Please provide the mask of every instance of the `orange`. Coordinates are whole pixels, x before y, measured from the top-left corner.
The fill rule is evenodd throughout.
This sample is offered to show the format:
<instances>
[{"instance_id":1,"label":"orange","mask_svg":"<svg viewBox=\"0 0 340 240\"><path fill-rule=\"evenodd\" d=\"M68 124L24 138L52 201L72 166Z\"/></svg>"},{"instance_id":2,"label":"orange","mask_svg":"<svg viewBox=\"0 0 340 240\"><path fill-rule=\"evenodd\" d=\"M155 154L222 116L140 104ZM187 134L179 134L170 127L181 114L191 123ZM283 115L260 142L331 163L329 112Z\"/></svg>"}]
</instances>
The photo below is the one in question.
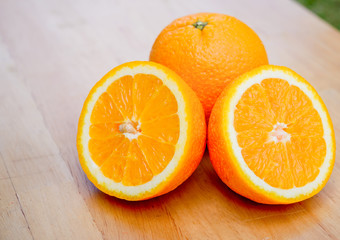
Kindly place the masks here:
<instances>
[{"instance_id":1,"label":"orange","mask_svg":"<svg viewBox=\"0 0 340 240\"><path fill-rule=\"evenodd\" d=\"M174 189L189 177L199 164L205 149L206 127L203 108L196 95L178 75L169 69L156 63L135 61L123 64L113 69L102 78L92 89L86 99L80 117L78 127L77 146L81 165L90 181L103 192L116 197L129 200L143 200L164 194Z\"/></svg>"},{"instance_id":2,"label":"orange","mask_svg":"<svg viewBox=\"0 0 340 240\"><path fill-rule=\"evenodd\" d=\"M323 188L331 175L335 159L335 139L331 119L324 104L314 88L298 74L287 68L267 65L253 70L241 76L228 85L216 102L211 114L208 131L208 145L210 157L214 168L221 179L234 191L256 202L271 204L286 204L300 201L313 196Z\"/></svg>"},{"instance_id":3,"label":"orange","mask_svg":"<svg viewBox=\"0 0 340 240\"><path fill-rule=\"evenodd\" d=\"M203 105L207 119L216 100L227 83L242 74L252 69L262 65L268 64L267 54L263 45L257 34L249 27L238 19L224 14L208 13L198 13L177 19L167 26L159 35L153 45L150 55L150 60L167 66L181 76L196 93Z\"/></svg>"}]
</instances>

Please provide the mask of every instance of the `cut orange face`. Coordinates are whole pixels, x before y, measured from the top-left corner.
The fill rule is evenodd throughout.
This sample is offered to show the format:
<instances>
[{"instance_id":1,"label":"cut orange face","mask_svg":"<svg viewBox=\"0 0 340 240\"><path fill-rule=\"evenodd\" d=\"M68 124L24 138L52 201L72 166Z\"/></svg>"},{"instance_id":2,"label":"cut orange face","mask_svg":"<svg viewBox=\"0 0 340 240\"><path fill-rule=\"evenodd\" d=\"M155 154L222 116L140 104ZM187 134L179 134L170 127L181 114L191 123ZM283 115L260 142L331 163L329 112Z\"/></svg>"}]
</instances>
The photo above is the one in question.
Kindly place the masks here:
<instances>
[{"instance_id":1,"label":"cut orange face","mask_svg":"<svg viewBox=\"0 0 340 240\"><path fill-rule=\"evenodd\" d=\"M81 165L90 180L101 190L110 195L129 200L140 200L155 197L173 190L191 175L198 165L204 152L206 128L203 109L196 95L179 76L167 68L155 63L147 62L130 62L113 69L100 80L91 91L86 100L79 120L77 146Z\"/></svg>"},{"instance_id":2,"label":"cut orange face","mask_svg":"<svg viewBox=\"0 0 340 240\"><path fill-rule=\"evenodd\" d=\"M209 122L208 145L211 161L220 178L232 189L242 195L257 202L272 204L285 204L304 200L316 194L323 188L330 176L333 168L335 157L335 143L334 132L330 117L324 104L314 88L300 76L288 68L268 65L251 71L243 75L226 87L214 107Z\"/></svg>"}]
</instances>

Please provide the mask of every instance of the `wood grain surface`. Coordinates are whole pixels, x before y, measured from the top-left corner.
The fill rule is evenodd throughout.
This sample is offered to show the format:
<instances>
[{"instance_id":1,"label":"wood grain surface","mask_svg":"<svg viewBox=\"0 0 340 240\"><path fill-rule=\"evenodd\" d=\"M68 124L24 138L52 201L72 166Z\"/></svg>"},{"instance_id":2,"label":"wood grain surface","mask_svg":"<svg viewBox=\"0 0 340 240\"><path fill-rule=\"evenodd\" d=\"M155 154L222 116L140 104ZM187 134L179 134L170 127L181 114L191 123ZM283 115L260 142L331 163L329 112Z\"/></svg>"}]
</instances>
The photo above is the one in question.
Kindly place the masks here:
<instances>
[{"instance_id":1,"label":"wood grain surface","mask_svg":"<svg viewBox=\"0 0 340 240\"><path fill-rule=\"evenodd\" d=\"M289 67L305 77L318 91L328 108L334 124L338 150L340 139L340 36L339 32L297 4L287 0L281 1L261 0L257 1L245 0L184 1L178 0L133 1L77 0L73 1L13 0L0 0L0 239L220 239L340 239L340 189L337 185L340 181L340 162L337 156L334 170L326 187L316 196L300 203L284 206L268 206L255 203L235 194L221 182L212 168L207 151L197 170L185 183L169 194L144 202L128 202L103 194L90 183L79 165L76 147L77 122L84 100L92 86L111 68L125 62L135 60L147 60L153 41L161 30L175 18L198 12L218 12L235 16L253 28L260 36L266 47L270 63Z\"/></svg>"}]
</instances>

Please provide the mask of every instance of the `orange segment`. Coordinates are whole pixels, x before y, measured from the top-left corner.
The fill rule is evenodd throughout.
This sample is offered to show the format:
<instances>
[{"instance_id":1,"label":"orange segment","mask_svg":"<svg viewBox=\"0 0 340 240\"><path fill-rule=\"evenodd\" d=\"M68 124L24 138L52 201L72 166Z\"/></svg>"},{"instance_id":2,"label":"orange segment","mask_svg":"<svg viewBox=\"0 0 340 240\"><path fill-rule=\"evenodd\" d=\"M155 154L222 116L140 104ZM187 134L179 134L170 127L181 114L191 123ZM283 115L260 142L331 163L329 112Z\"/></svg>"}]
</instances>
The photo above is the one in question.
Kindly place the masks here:
<instances>
[{"instance_id":1,"label":"orange segment","mask_svg":"<svg viewBox=\"0 0 340 240\"><path fill-rule=\"evenodd\" d=\"M140 147L145 156L148 156L146 160L151 170L154 174L158 174L163 171L168 164L172 158L175 152L175 147L172 145L166 143L160 142L154 139L142 135L138 139L138 144Z\"/></svg>"},{"instance_id":2,"label":"orange segment","mask_svg":"<svg viewBox=\"0 0 340 240\"><path fill-rule=\"evenodd\" d=\"M302 150L303 146L299 144L296 145L291 143L296 141L295 137L292 137L290 142L286 142L286 147L287 155L290 166L293 179L295 188L296 187L301 187L305 185L306 183L305 175L306 175L305 163L306 163L304 159L305 155ZM303 153L301 154L298 153Z\"/></svg>"},{"instance_id":3,"label":"orange segment","mask_svg":"<svg viewBox=\"0 0 340 240\"><path fill-rule=\"evenodd\" d=\"M263 86L270 101L271 107L277 118L277 122L283 122L289 124L293 122L312 108L312 104L311 101L298 87L289 85L287 81L280 79L266 79L261 82L261 86Z\"/></svg>"},{"instance_id":4,"label":"orange segment","mask_svg":"<svg viewBox=\"0 0 340 240\"><path fill-rule=\"evenodd\" d=\"M101 166L109 156L113 154L124 155L124 151L122 150L126 149L126 151L129 144L129 143L126 138L122 135L118 135L114 137L109 139L97 139L91 138L88 145L89 151L94 162L99 166Z\"/></svg>"},{"instance_id":5,"label":"orange segment","mask_svg":"<svg viewBox=\"0 0 340 240\"><path fill-rule=\"evenodd\" d=\"M134 139L131 143L129 151L129 154L126 160L126 164L122 181L122 185L123 184L127 186L134 186L142 184L147 182L151 180L153 176L153 174L147 164L147 161L145 157L141 151L138 145L136 140Z\"/></svg>"},{"instance_id":6,"label":"orange segment","mask_svg":"<svg viewBox=\"0 0 340 240\"><path fill-rule=\"evenodd\" d=\"M268 140L268 132L267 130L259 129L251 129L249 130L243 131L239 133L238 133L237 137L238 143L241 148L255 149L256 148L262 147L264 143Z\"/></svg>"},{"instance_id":7,"label":"orange segment","mask_svg":"<svg viewBox=\"0 0 340 240\"><path fill-rule=\"evenodd\" d=\"M246 148L241 150L245 161L250 169L259 177L265 181L272 186L284 189L288 189L293 187L294 185L290 167L285 148L285 145L282 143L278 143L270 142L272 143L267 143L258 148L252 149ZM279 178L282 181L278 181Z\"/></svg>"},{"instance_id":8,"label":"orange segment","mask_svg":"<svg viewBox=\"0 0 340 240\"><path fill-rule=\"evenodd\" d=\"M177 112L178 108L177 101L174 96L171 92L168 87L164 86L163 86L145 106L145 108L140 118L141 121L150 121L157 118L160 118L164 116L168 116Z\"/></svg>"},{"instance_id":9,"label":"orange segment","mask_svg":"<svg viewBox=\"0 0 340 240\"><path fill-rule=\"evenodd\" d=\"M133 112L133 103L132 99L133 85L133 77L129 75L127 75L115 81L108 87L107 92L111 97L113 101L119 110L123 115L126 119L126 117L130 119L132 118Z\"/></svg>"},{"instance_id":10,"label":"orange segment","mask_svg":"<svg viewBox=\"0 0 340 240\"><path fill-rule=\"evenodd\" d=\"M275 124L275 116L271 109L269 101L264 89L258 84L255 84L246 91L238 103L236 107L235 114L235 118L234 122L236 131L239 132L251 129L262 129L264 128L268 130L272 128L273 124Z\"/></svg>"},{"instance_id":11,"label":"orange segment","mask_svg":"<svg viewBox=\"0 0 340 240\"><path fill-rule=\"evenodd\" d=\"M160 88L163 84L161 80L155 76L154 76L150 74L136 74L134 77L133 87L134 89L133 99L134 105L133 104L134 110L134 115L135 119L139 119L140 116L149 100L155 95L157 94Z\"/></svg>"},{"instance_id":12,"label":"orange segment","mask_svg":"<svg viewBox=\"0 0 340 240\"><path fill-rule=\"evenodd\" d=\"M118 134L119 134L119 127L120 123L108 122L104 123L101 123L93 124L90 126L89 133L91 138L100 139L104 139L111 138Z\"/></svg>"},{"instance_id":13,"label":"orange segment","mask_svg":"<svg viewBox=\"0 0 340 240\"><path fill-rule=\"evenodd\" d=\"M241 152L245 162L246 162L249 168L258 176L264 176L267 169L270 163L270 159L269 158L263 156L269 154L265 152L266 148L243 148Z\"/></svg>"},{"instance_id":14,"label":"orange segment","mask_svg":"<svg viewBox=\"0 0 340 240\"><path fill-rule=\"evenodd\" d=\"M265 79L261 82L261 86L265 89L266 94L269 100L271 109L274 113L278 122L284 122L285 120L284 115L285 117L285 111L287 103L287 99L286 95L289 88L290 87L288 82L284 80L280 79L274 79L270 78L272 79ZM278 91L276 90L281 89Z\"/></svg>"},{"instance_id":15,"label":"orange segment","mask_svg":"<svg viewBox=\"0 0 340 240\"><path fill-rule=\"evenodd\" d=\"M299 118L295 119L293 119L292 123L289 125L286 131L293 136L313 137L316 136L322 137L324 133L322 124L320 116L315 109L311 108L309 108L307 112L306 110L303 115L299 116Z\"/></svg>"},{"instance_id":16,"label":"orange segment","mask_svg":"<svg viewBox=\"0 0 340 240\"><path fill-rule=\"evenodd\" d=\"M319 169L322 164L326 154L326 147L324 139L321 137L292 137L290 142L287 145L287 150L290 162L291 162L291 169L293 177L295 182L295 186L299 187L303 186L307 183L312 181L316 178L319 173Z\"/></svg>"},{"instance_id":17,"label":"orange segment","mask_svg":"<svg viewBox=\"0 0 340 240\"><path fill-rule=\"evenodd\" d=\"M91 117L91 123L95 124L98 123L104 123L111 122L109 123L123 121L124 117L116 106L109 94L105 92L100 96L95 105L92 112Z\"/></svg>"},{"instance_id":18,"label":"orange segment","mask_svg":"<svg viewBox=\"0 0 340 240\"><path fill-rule=\"evenodd\" d=\"M124 170L126 165L126 158L125 156L121 157L123 156L112 155L103 163L100 169L105 177L112 179L116 182L121 182L124 174Z\"/></svg>"},{"instance_id":19,"label":"orange segment","mask_svg":"<svg viewBox=\"0 0 340 240\"><path fill-rule=\"evenodd\" d=\"M155 139L161 141L172 144L176 144L178 140L179 134L179 118L177 114L172 115L161 118L158 118L154 120L142 123L141 128L143 135L145 135Z\"/></svg>"},{"instance_id":20,"label":"orange segment","mask_svg":"<svg viewBox=\"0 0 340 240\"><path fill-rule=\"evenodd\" d=\"M306 95L306 94L297 87L295 86L290 86L287 92L286 99L286 112L284 122L289 125L290 124L294 122L311 109L313 109L313 107L311 101Z\"/></svg>"}]
</instances>

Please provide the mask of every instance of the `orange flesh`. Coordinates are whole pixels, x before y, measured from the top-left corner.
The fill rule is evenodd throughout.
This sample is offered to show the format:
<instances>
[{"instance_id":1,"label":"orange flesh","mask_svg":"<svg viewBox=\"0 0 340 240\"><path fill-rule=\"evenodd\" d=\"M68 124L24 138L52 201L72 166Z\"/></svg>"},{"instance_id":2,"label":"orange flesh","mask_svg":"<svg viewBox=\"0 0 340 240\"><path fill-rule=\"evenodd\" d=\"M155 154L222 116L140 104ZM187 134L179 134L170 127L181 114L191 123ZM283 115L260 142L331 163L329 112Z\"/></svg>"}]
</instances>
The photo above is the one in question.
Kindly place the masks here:
<instances>
[{"instance_id":1,"label":"orange flesh","mask_svg":"<svg viewBox=\"0 0 340 240\"><path fill-rule=\"evenodd\" d=\"M156 175L162 172L171 160L175 152L175 147L179 137L179 117L177 113L178 107L176 99L170 90L156 76L145 74L137 74L134 76L127 75L115 81L108 87L107 91L102 94L96 102L91 115L91 119L89 149L92 160L98 165L105 176L113 180L126 186L135 186L143 184L149 181ZM132 129L133 133L127 132L127 129ZM126 136L128 135L133 137L130 139Z\"/></svg>"},{"instance_id":2,"label":"orange flesh","mask_svg":"<svg viewBox=\"0 0 340 240\"><path fill-rule=\"evenodd\" d=\"M308 97L298 88L289 84L287 81L279 79L265 79L260 84L256 84L250 87L242 96L236 107L234 115L234 125L235 129L238 134L237 139L239 145L242 149L241 153L248 167L259 177L272 186L277 188L288 189L295 187L301 187L314 180L319 173L319 169L322 164L326 154L326 145L323 135L323 129L321 119Z\"/></svg>"}]
</instances>

